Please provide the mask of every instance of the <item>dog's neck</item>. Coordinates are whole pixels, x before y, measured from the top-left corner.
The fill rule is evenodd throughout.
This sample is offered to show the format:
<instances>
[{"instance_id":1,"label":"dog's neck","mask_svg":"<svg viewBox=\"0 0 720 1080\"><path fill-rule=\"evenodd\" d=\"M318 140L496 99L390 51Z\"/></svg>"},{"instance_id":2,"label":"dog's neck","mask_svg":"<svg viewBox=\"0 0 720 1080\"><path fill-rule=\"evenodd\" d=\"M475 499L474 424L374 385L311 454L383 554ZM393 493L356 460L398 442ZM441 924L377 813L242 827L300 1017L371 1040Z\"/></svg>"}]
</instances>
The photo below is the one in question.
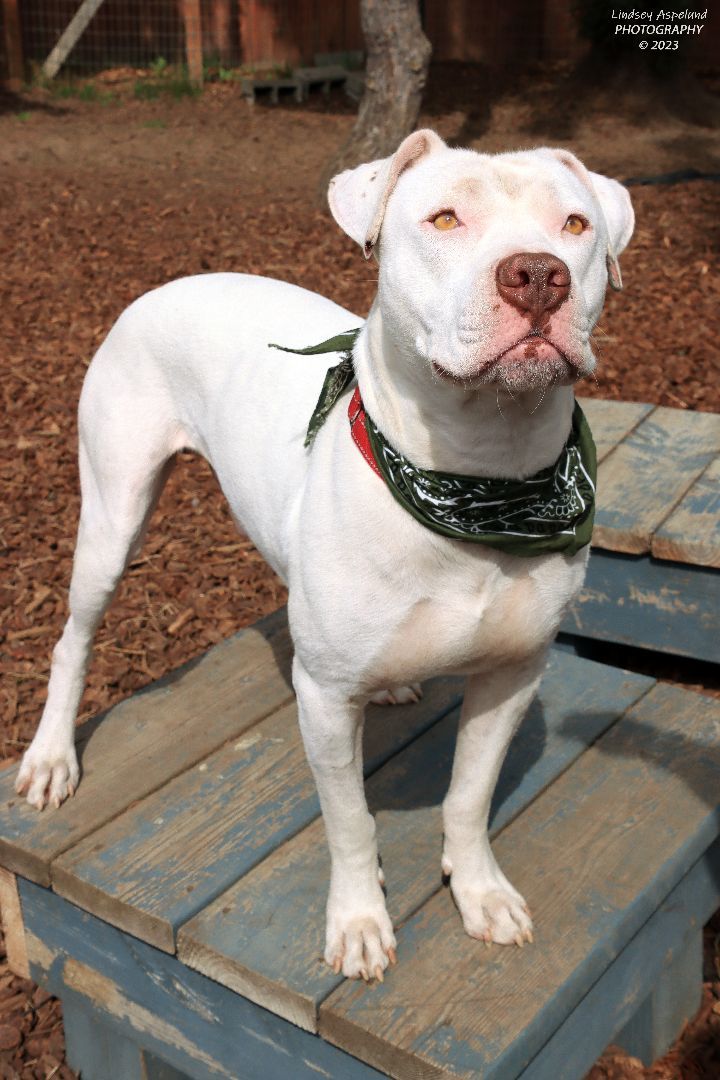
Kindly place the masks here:
<instances>
[{"instance_id":1,"label":"dog's neck","mask_svg":"<svg viewBox=\"0 0 720 1080\"><path fill-rule=\"evenodd\" d=\"M545 393L529 392L511 396L494 384L471 390L450 384L433 373L425 359L405 350L388 332L376 302L354 347L354 361L360 390L367 412L391 444L417 467L494 478L523 479L556 462L570 432L574 402L572 387L554 387Z\"/></svg>"}]
</instances>

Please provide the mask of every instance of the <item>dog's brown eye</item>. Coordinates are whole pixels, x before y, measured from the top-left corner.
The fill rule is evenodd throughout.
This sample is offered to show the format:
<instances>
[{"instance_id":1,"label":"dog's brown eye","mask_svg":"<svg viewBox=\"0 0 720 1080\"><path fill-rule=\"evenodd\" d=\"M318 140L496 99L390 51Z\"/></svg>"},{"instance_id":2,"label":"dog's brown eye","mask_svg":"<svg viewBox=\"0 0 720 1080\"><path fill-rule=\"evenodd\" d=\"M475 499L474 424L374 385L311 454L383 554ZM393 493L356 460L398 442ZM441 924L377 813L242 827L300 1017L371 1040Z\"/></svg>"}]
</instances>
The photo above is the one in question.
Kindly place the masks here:
<instances>
[{"instance_id":1,"label":"dog's brown eye","mask_svg":"<svg viewBox=\"0 0 720 1080\"><path fill-rule=\"evenodd\" d=\"M433 224L437 230L448 231L457 227L459 223L455 215L450 211L444 211L436 216L433 220Z\"/></svg>"},{"instance_id":2,"label":"dog's brown eye","mask_svg":"<svg viewBox=\"0 0 720 1080\"><path fill-rule=\"evenodd\" d=\"M585 230L586 224L584 220L577 215L569 215L564 226L564 230L569 232L574 235L579 235Z\"/></svg>"}]
</instances>

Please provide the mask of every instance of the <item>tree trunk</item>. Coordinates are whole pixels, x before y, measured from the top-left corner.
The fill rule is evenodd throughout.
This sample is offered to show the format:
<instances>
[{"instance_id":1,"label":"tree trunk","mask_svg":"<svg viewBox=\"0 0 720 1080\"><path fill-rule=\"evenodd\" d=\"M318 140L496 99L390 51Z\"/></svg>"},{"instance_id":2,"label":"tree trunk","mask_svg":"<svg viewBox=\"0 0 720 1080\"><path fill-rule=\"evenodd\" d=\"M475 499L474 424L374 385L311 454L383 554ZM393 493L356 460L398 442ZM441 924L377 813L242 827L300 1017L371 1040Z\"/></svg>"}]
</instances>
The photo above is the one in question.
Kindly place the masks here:
<instances>
[{"instance_id":1,"label":"tree trunk","mask_svg":"<svg viewBox=\"0 0 720 1080\"><path fill-rule=\"evenodd\" d=\"M365 88L356 123L347 141L325 169L321 181L321 196L325 198L329 179L341 170L394 153L399 144L416 126L431 53L431 46L422 29L419 11L418 0L361 0L360 9L367 54Z\"/></svg>"}]
</instances>

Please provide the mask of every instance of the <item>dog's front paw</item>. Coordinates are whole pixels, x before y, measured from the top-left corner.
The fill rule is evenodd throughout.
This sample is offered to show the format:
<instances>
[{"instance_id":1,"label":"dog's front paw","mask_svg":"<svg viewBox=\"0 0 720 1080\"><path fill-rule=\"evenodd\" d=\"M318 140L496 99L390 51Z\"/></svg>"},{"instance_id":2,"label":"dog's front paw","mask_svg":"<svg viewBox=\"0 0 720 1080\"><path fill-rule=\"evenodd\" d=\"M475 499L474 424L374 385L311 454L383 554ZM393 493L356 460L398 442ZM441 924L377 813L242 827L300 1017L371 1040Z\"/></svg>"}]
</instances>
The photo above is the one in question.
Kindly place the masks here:
<instances>
[{"instance_id":1,"label":"dog's front paw","mask_svg":"<svg viewBox=\"0 0 720 1080\"><path fill-rule=\"evenodd\" d=\"M333 910L333 905L329 902L328 909L325 959L337 975L340 971L348 978L362 978L367 981L374 978L382 982L384 972L390 963L396 963L396 941L392 925L383 903L369 905L366 911L355 910L351 911Z\"/></svg>"},{"instance_id":2,"label":"dog's front paw","mask_svg":"<svg viewBox=\"0 0 720 1080\"><path fill-rule=\"evenodd\" d=\"M528 908L522 896L511 888L476 885L460 884L451 879L451 886L454 898L462 917L465 930L470 936L489 943L493 942L504 945L515 944L520 946L533 941L532 922Z\"/></svg>"},{"instance_id":3,"label":"dog's front paw","mask_svg":"<svg viewBox=\"0 0 720 1080\"><path fill-rule=\"evenodd\" d=\"M79 769L74 745L59 752L54 752L48 748L32 744L23 757L15 785L16 792L20 795L25 795L29 804L41 811L48 802L57 809L67 797L74 795L79 779Z\"/></svg>"},{"instance_id":4,"label":"dog's front paw","mask_svg":"<svg viewBox=\"0 0 720 1080\"><path fill-rule=\"evenodd\" d=\"M376 692L370 699L371 704L386 705L391 705L415 703L419 702L422 697L422 688L420 683L413 683L408 686L393 687Z\"/></svg>"}]
</instances>

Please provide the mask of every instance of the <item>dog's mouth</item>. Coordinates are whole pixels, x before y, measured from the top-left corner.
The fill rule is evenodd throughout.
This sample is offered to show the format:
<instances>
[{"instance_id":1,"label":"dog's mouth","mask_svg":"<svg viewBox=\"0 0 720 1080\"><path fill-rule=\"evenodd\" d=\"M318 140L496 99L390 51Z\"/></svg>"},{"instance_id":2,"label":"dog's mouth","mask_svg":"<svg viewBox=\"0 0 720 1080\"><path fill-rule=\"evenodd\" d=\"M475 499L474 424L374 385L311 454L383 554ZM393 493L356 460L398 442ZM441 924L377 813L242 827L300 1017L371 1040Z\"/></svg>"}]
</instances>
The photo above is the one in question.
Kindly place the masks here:
<instances>
[{"instance_id":1,"label":"dog's mouth","mask_svg":"<svg viewBox=\"0 0 720 1080\"><path fill-rule=\"evenodd\" d=\"M473 372L460 375L451 372L436 361L432 360L432 368L439 377L460 387L466 388L497 380L505 382L512 372L511 382L523 382L523 372L535 384L543 369L555 378L563 376L563 381L575 381L581 374L579 364L539 329L533 329L526 335L490 359L481 363Z\"/></svg>"}]
</instances>

